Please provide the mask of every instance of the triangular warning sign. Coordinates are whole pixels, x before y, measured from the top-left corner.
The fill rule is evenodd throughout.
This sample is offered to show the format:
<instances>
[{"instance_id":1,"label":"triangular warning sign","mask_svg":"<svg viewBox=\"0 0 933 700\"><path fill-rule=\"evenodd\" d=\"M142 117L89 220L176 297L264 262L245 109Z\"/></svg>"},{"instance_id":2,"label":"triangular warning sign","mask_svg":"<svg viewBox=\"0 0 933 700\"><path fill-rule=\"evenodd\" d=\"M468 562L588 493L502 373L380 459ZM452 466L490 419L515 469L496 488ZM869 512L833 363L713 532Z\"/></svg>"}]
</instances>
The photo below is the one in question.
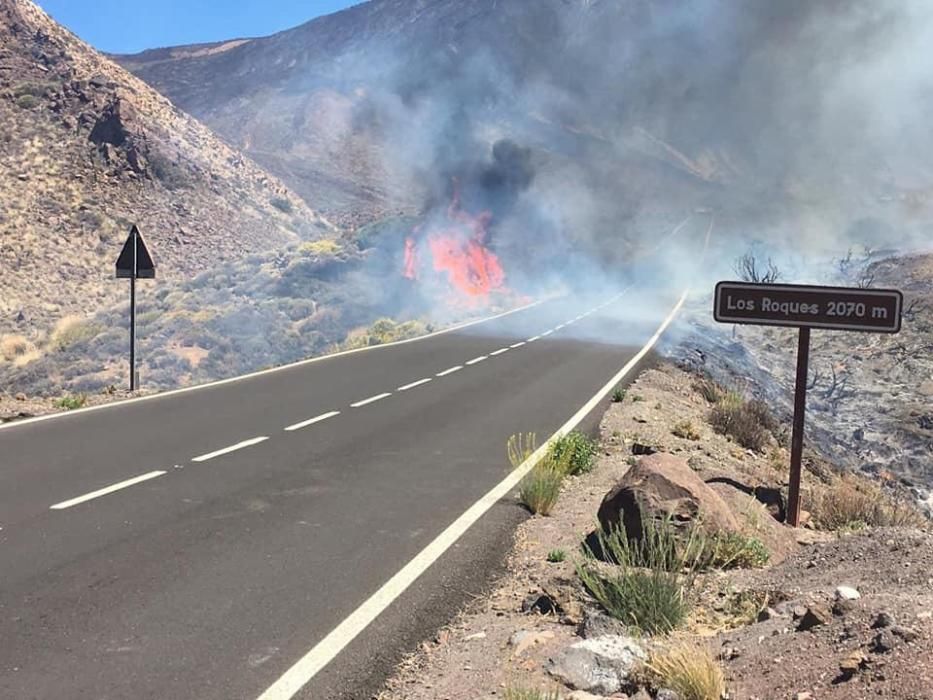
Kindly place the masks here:
<instances>
[{"instance_id":1,"label":"triangular warning sign","mask_svg":"<svg viewBox=\"0 0 933 700\"><path fill-rule=\"evenodd\" d=\"M151 256L137 227L134 224L116 263L116 278L134 278L134 270L136 279L150 279L155 278L155 267Z\"/></svg>"}]
</instances>

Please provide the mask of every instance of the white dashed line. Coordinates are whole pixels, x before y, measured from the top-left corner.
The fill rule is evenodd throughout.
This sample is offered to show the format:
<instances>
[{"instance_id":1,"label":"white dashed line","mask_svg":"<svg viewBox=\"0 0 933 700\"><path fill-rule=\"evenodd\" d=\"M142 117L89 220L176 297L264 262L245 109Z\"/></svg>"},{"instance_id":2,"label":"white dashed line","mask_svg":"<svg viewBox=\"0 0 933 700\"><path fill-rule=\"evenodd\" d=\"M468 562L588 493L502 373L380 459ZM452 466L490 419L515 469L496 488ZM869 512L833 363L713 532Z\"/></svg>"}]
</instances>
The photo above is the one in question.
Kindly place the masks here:
<instances>
[{"instance_id":1,"label":"white dashed line","mask_svg":"<svg viewBox=\"0 0 933 700\"><path fill-rule=\"evenodd\" d=\"M427 378L414 382L398 388L398 392L403 392L428 383L434 380L432 379L433 378Z\"/></svg>"},{"instance_id":2,"label":"white dashed line","mask_svg":"<svg viewBox=\"0 0 933 700\"><path fill-rule=\"evenodd\" d=\"M51 510L63 510L100 497L129 487L161 476L166 475L166 471L153 471L112 485L66 501L50 506Z\"/></svg>"},{"instance_id":3,"label":"white dashed line","mask_svg":"<svg viewBox=\"0 0 933 700\"><path fill-rule=\"evenodd\" d=\"M340 415L340 411L333 411L290 426L284 429L285 431L292 432L302 429L331 418Z\"/></svg>"},{"instance_id":4,"label":"white dashed line","mask_svg":"<svg viewBox=\"0 0 933 700\"><path fill-rule=\"evenodd\" d=\"M512 349L516 349L526 345L526 341L522 341L514 344L509 347Z\"/></svg>"},{"instance_id":5,"label":"white dashed line","mask_svg":"<svg viewBox=\"0 0 933 700\"><path fill-rule=\"evenodd\" d=\"M357 408L365 406L376 402L382 400L391 396L391 393L383 393L378 395L377 395L352 404L351 405L352 408Z\"/></svg>"},{"instance_id":6,"label":"white dashed line","mask_svg":"<svg viewBox=\"0 0 933 700\"><path fill-rule=\"evenodd\" d=\"M484 355L473 359L465 363L468 367L482 362L488 359L488 355Z\"/></svg>"},{"instance_id":7,"label":"white dashed line","mask_svg":"<svg viewBox=\"0 0 933 700\"><path fill-rule=\"evenodd\" d=\"M509 351L511 349L507 347L506 347L490 353L490 357L493 357L501 355Z\"/></svg>"},{"instance_id":8,"label":"white dashed line","mask_svg":"<svg viewBox=\"0 0 933 700\"><path fill-rule=\"evenodd\" d=\"M463 369L463 366L456 366L444 371L437 374L436 377L445 377L459 371Z\"/></svg>"},{"instance_id":9,"label":"white dashed line","mask_svg":"<svg viewBox=\"0 0 933 700\"><path fill-rule=\"evenodd\" d=\"M554 329L552 329L542 333L540 337L546 337L554 333Z\"/></svg>"},{"instance_id":10,"label":"white dashed line","mask_svg":"<svg viewBox=\"0 0 933 700\"><path fill-rule=\"evenodd\" d=\"M531 343L535 342L541 338L541 336L540 335L529 338L527 341L527 343Z\"/></svg>"},{"instance_id":11,"label":"white dashed line","mask_svg":"<svg viewBox=\"0 0 933 700\"><path fill-rule=\"evenodd\" d=\"M564 323L565 324L561 324L555 327L554 331L559 331L566 327L568 324Z\"/></svg>"},{"instance_id":12,"label":"white dashed line","mask_svg":"<svg viewBox=\"0 0 933 700\"><path fill-rule=\"evenodd\" d=\"M192 459L193 462L204 462L223 455L261 443L270 438L263 436L244 441L236 444Z\"/></svg>"}]
</instances>

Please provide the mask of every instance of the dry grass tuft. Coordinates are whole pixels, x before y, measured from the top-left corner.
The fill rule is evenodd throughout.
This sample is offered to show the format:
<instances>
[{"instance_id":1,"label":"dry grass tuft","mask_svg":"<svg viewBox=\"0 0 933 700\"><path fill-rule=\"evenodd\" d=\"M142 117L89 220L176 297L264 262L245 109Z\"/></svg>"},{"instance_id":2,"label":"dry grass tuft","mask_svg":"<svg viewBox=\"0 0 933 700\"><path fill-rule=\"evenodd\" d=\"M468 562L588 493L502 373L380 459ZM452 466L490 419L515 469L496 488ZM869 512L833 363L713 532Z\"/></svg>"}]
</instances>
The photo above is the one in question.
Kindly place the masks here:
<instances>
[{"instance_id":1,"label":"dry grass tuft","mask_svg":"<svg viewBox=\"0 0 933 700\"><path fill-rule=\"evenodd\" d=\"M565 474L547 458L535 466L523 480L520 487L520 501L534 514L549 515L558 499Z\"/></svg>"},{"instance_id":2,"label":"dry grass tuft","mask_svg":"<svg viewBox=\"0 0 933 700\"><path fill-rule=\"evenodd\" d=\"M683 700L720 700L725 691L725 682L722 668L707 646L699 642L691 644L684 641L653 655L648 664L649 671L656 677L658 686L672 690Z\"/></svg>"},{"instance_id":3,"label":"dry grass tuft","mask_svg":"<svg viewBox=\"0 0 933 700\"><path fill-rule=\"evenodd\" d=\"M15 360L28 352L31 344L23 335L5 335L0 340L0 358L8 362L14 362Z\"/></svg>"},{"instance_id":4,"label":"dry grass tuft","mask_svg":"<svg viewBox=\"0 0 933 700\"><path fill-rule=\"evenodd\" d=\"M766 404L757 400L746 401L742 395L733 390L721 396L710 412L709 420L715 431L733 438L740 445L748 449L759 452L766 446L769 436L778 427Z\"/></svg>"},{"instance_id":5,"label":"dry grass tuft","mask_svg":"<svg viewBox=\"0 0 933 700\"><path fill-rule=\"evenodd\" d=\"M510 686L506 688L504 695L505 700L560 700L561 696L557 689L548 689L544 690L535 688L517 687Z\"/></svg>"},{"instance_id":6,"label":"dry grass tuft","mask_svg":"<svg viewBox=\"0 0 933 700\"><path fill-rule=\"evenodd\" d=\"M507 450L509 461L513 468L517 468L527 460L537 450L537 440L536 433L532 432L512 434L507 443Z\"/></svg>"},{"instance_id":7,"label":"dry grass tuft","mask_svg":"<svg viewBox=\"0 0 933 700\"><path fill-rule=\"evenodd\" d=\"M871 481L848 475L842 477L815 497L810 507L814 522L818 527L828 530L856 530L866 527L924 527L929 525L929 521L905 498L899 498L887 492L879 485Z\"/></svg>"},{"instance_id":8,"label":"dry grass tuft","mask_svg":"<svg viewBox=\"0 0 933 700\"><path fill-rule=\"evenodd\" d=\"M61 319L56 325L50 340L50 347L55 350L64 350L76 344L87 341L95 337L101 330L98 325L79 316L68 316Z\"/></svg>"}]
</instances>

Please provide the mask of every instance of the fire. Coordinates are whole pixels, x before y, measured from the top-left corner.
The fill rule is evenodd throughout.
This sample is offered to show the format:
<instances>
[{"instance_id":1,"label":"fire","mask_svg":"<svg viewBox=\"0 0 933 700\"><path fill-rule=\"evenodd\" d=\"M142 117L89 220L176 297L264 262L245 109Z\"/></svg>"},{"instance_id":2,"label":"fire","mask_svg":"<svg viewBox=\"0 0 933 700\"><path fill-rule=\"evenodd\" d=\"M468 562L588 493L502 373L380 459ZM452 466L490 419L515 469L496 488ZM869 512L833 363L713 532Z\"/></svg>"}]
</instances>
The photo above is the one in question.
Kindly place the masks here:
<instances>
[{"instance_id":1,"label":"fire","mask_svg":"<svg viewBox=\"0 0 933 700\"><path fill-rule=\"evenodd\" d=\"M435 272L445 274L450 287L472 305L488 301L490 294L505 291L505 274L498 258L486 245L492 214L487 211L474 215L462 209L459 193L455 192L443 220L430 226L427 232L419 226L405 242L404 276L413 280L419 279L423 268L420 257L426 252L430 255L430 265Z\"/></svg>"}]
</instances>

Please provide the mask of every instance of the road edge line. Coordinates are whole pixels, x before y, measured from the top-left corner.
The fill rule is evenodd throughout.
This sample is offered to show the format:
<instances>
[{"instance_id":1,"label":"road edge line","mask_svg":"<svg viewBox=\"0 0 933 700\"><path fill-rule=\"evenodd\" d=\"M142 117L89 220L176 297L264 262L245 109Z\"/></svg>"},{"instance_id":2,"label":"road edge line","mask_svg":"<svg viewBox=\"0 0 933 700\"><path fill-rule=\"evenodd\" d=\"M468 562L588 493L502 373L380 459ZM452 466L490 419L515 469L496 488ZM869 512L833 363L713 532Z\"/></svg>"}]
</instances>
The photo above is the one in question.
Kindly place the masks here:
<instances>
[{"instance_id":1,"label":"road edge line","mask_svg":"<svg viewBox=\"0 0 933 700\"><path fill-rule=\"evenodd\" d=\"M293 665L259 696L257 700L290 700L422 575L436 561L500 500L513 490L528 473L545 455L555 441L575 428L644 358L653 348L680 311L686 301L689 289L681 296L669 314L643 348L560 428L526 460L459 517Z\"/></svg>"}]
</instances>

